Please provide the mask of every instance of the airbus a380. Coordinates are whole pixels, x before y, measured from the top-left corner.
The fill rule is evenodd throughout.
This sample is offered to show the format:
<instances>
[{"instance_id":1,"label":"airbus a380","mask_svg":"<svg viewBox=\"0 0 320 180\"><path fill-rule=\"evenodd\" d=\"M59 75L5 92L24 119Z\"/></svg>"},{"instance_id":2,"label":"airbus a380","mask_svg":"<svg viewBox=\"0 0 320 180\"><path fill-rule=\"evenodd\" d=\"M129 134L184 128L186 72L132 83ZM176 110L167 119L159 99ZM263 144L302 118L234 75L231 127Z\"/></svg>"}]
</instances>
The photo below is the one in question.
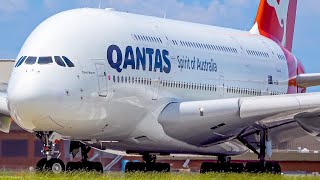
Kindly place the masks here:
<instances>
[{"instance_id":1,"label":"airbus a380","mask_svg":"<svg viewBox=\"0 0 320 180\"><path fill-rule=\"evenodd\" d=\"M84 169L102 171L101 162L88 162L88 154L91 147L104 151L123 152L142 155L143 163L127 163L126 171L170 171L170 165L156 162L156 155L182 154L218 156L217 163L202 163L201 172L219 171L230 172L266 172L281 173L280 163L265 161L271 153L271 142L279 142L283 138L294 138L300 135L291 132L300 127L316 138L320 131L319 115L320 105L320 93L305 93L307 87L320 85L320 74L304 74L304 67L291 52L294 32L297 0L261 0L254 26L250 32L120 12L109 9L78 9L66 11L53 16L41 23L26 40L19 54L8 85L7 92L1 95L1 113L9 116L22 128L36 135L44 144L43 152L46 157L38 162L36 166L38 170L49 170L57 173L66 170ZM81 148L82 162L69 162L65 165L58 157L58 152L54 148L57 141L66 139L71 140L70 151L74 156ZM239 164L231 163L229 157L246 153L249 149L257 154L260 161L255 163ZM10 122L2 120L1 127L2 132L9 132Z\"/></svg>"}]
</instances>

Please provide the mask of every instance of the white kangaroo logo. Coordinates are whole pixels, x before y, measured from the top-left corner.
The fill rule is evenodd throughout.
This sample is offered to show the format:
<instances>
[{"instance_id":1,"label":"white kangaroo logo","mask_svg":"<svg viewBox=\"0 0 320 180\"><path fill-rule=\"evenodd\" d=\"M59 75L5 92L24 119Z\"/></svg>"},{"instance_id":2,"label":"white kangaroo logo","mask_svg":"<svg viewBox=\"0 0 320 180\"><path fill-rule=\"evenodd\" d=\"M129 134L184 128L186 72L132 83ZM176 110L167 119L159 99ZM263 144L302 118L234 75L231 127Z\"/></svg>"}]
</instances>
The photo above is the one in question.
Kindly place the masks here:
<instances>
[{"instance_id":1,"label":"white kangaroo logo","mask_svg":"<svg viewBox=\"0 0 320 180\"><path fill-rule=\"evenodd\" d=\"M289 5L289 0L280 0L279 4L277 1L278 0L267 0L267 3L272 7L274 7L280 26L284 28L284 34L282 40L282 45L284 46L286 45L286 41L287 25L287 21Z\"/></svg>"}]
</instances>

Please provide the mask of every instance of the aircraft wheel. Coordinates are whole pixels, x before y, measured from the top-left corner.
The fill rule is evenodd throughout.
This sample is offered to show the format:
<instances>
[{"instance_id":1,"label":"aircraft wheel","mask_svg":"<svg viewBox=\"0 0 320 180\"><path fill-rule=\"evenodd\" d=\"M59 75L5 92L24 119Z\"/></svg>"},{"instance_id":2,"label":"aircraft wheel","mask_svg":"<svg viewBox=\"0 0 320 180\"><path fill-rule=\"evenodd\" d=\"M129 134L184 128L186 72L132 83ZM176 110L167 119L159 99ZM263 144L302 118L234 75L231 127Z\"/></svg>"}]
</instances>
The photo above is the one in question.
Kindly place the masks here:
<instances>
[{"instance_id":1,"label":"aircraft wheel","mask_svg":"<svg viewBox=\"0 0 320 180\"><path fill-rule=\"evenodd\" d=\"M255 173L257 170L256 163L252 162L247 162L245 168L245 172L250 173Z\"/></svg>"},{"instance_id":2,"label":"aircraft wheel","mask_svg":"<svg viewBox=\"0 0 320 180\"><path fill-rule=\"evenodd\" d=\"M242 173L244 170L244 165L241 163L231 163L229 168L230 170L230 172L237 173Z\"/></svg>"},{"instance_id":3,"label":"aircraft wheel","mask_svg":"<svg viewBox=\"0 0 320 180\"><path fill-rule=\"evenodd\" d=\"M82 170L83 167L81 166L81 162L68 162L66 167L66 171L78 171Z\"/></svg>"},{"instance_id":4,"label":"aircraft wheel","mask_svg":"<svg viewBox=\"0 0 320 180\"><path fill-rule=\"evenodd\" d=\"M55 174L59 174L65 171L65 165L62 160L54 158L47 161L47 162L44 166L44 170L48 171L46 172L51 172Z\"/></svg>"},{"instance_id":5,"label":"aircraft wheel","mask_svg":"<svg viewBox=\"0 0 320 180\"><path fill-rule=\"evenodd\" d=\"M94 167L95 171L96 171L100 173L101 173L105 172L103 170L103 166L101 162L94 162L94 165L95 169Z\"/></svg>"},{"instance_id":6,"label":"aircraft wheel","mask_svg":"<svg viewBox=\"0 0 320 180\"><path fill-rule=\"evenodd\" d=\"M125 168L125 172L133 172L137 171L135 170L136 168L135 167L135 163L133 162L127 162Z\"/></svg>"},{"instance_id":7,"label":"aircraft wheel","mask_svg":"<svg viewBox=\"0 0 320 180\"><path fill-rule=\"evenodd\" d=\"M170 170L170 165L167 163L155 163L154 166L154 170L157 172L169 172Z\"/></svg>"},{"instance_id":8,"label":"aircraft wheel","mask_svg":"<svg viewBox=\"0 0 320 180\"><path fill-rule=\"evenodd\" d=\"M266 166L265 168L267 173L276 174L281 174L281 168L279 163L277 162L268 162L267 161Z\"/></svg>"},{"instance_id":9,"label":"aircraft wheel","mask_svg":"<svg viewBox=\"0 0 320 180\"><path fill-rule=\"evenodd\" d=\"M162 172L170 172L170 168L171 168L169 163L164 163L163 166L163 168Z\"/></svg>"},{"instance_id":10,"label":"aircraft wheel","mask_svg":"<svg viewBox=\"0 0 320 180\"><path fill-rule=\"evenodd\" d=\"M210 163L206 162L203 162L200 168L200 173L208 173L209 171L209 169Z\"/></svg>"},{"instance_id":11,"label":"aircraft wheel","mask_svg":"<svg viewBox=\"0 0 320 180\"><path fill-rule=\"evenodd\" d=\"M44 159L39 160L36 165L36 171L41 172L44 170L44 167L47 162L47 158L42 158Z\"/></svg>"}]
</instances>

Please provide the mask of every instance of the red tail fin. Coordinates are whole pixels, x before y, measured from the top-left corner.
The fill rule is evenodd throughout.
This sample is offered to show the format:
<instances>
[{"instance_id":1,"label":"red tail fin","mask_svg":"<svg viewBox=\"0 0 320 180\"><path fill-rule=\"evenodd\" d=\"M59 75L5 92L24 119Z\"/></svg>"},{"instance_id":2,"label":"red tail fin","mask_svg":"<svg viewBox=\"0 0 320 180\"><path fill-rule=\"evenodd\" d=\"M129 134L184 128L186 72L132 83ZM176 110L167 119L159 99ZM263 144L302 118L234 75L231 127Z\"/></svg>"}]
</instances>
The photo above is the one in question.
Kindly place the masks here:
<instances>
[{"instance_id":1,"label":"red tail fin","mask_svg":"<svg viewBox=\"0 0 320 180\"><path fill-rule=\"evenodd\" d=\"M296 16L297 0L261 0L254 26L250 32L259 34L258 33L262 35L272 39L280 43L287 49L290 51L292 50L293 37L294 33L294 29Z\"/></svg>"}]
</instances>

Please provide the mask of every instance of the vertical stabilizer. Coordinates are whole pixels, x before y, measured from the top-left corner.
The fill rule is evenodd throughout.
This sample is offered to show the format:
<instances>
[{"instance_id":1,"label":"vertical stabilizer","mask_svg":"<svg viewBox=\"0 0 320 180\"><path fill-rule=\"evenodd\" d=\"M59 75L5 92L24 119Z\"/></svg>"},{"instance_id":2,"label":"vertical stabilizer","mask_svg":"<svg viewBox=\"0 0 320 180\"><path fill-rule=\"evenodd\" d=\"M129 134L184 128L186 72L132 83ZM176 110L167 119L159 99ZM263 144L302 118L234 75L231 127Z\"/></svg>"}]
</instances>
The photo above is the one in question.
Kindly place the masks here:
<instances>
[{"instance_id":1,"label":"vertical stabilizer","mask_svg":"<svg viewBox=\"0 0 320 180\"><path fill-rule=\"evenodd\" d=\"M294 33L294 29L296 16L297 0L261 0L255 22L254 26L250 32L254 34L260 34L282 44L284 47L290 51L292 50L293 37Z\"/></svg>"}]
</instances>

